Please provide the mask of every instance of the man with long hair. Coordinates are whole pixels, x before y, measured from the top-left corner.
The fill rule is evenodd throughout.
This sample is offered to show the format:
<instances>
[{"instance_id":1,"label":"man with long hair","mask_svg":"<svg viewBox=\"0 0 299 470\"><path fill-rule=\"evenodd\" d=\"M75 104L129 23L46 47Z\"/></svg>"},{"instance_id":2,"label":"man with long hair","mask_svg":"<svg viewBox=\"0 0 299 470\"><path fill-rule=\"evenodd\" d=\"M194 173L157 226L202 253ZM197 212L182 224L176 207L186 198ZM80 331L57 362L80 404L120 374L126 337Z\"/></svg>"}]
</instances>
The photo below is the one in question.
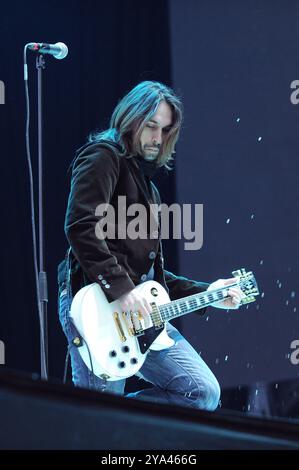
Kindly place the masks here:
<instances>
[{"instance_id":1,"label":"man with long hair","mask_svg":"<svg viewBox=\"0 0 299 470\"><path fill-rule=\"evenodd\" d=\"M73 382L77 386L120 394L124 393L125 380L108 381L93 374L82 360L74 341L78 334L69 316L70 306L74 295L82 287L91 283L98 283L110 302L118 299L123 312L139 311L146 323L149 319L151 308L147 299L134 291L135 286L147 280L156 280L168 291L171 300L177 299L203 291L212 286L219 287L219 281L210 285L173 274L165 269L161 242L160 223L147 236L134 239L127 237L98 237L96 228L100 217L97 213L98 204L110 204L118 214L118 197L125 196L130 204L142 203L149 213L149 203L160 204L159 193L151 179L159 167L169 168L182 123L182 103L171 88L159 82L147 81L140 83L121 99L112 115L109 129L91 135L88 142L78 150L72 166L72 180L65 222L65 231L70 247L65 260L59 265L59 314L61 323L69 344ZM174 341L174 345L163 351L149 351L138 375L154 386L127 396L162 403L170 403L208 410L216 410L220 395L220 387L214 375L199 355L173 325L167 323L167 333ZM242 295L240 288L229 288L230 297L223 301L215 303L215 307L227 309L238 308ZM109 228L119 229L116 216ZM221 280L223 285L228 284L233 280ZM201 309L197 312L202 315L206 309Z\"/></svg>"}]
</instances>

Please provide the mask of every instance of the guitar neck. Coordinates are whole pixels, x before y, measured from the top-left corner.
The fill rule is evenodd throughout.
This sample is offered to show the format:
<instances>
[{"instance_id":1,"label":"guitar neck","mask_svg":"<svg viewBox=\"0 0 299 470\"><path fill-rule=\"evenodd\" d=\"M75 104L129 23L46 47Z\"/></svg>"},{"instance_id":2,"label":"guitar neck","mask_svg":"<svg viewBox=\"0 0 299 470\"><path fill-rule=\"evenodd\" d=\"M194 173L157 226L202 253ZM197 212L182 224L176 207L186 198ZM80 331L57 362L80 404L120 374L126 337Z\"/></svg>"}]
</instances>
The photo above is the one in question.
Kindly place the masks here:
<instances>
[{"instance_id":1,"label":"guitar neck","mask_svg":"<svg viewBox=\"0 0 299 470\"><path fill-rule=\"evenodd\" d=\"M223 300L229 296L228 292L229 288L233 287L238 286L237 282L228 286L212 290L206 291L169 302L169 303L158 306L158 310L161 316L162 321L168 321L181 316L209 306L215 302Z\"/></svg>"}]
</instances>

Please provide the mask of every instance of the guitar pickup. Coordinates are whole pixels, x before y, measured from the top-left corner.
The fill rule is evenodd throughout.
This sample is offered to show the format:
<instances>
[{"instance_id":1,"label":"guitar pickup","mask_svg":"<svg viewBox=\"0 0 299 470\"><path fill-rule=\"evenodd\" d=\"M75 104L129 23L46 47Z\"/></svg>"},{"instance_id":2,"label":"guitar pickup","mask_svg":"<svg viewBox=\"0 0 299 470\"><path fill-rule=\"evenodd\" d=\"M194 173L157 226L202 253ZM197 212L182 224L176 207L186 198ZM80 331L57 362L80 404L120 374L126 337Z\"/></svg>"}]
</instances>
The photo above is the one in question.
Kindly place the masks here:
<instances>
[{"instance_id":1,"label":"guitar pickup","mask_svg":"<svg viewBox=\"0 0 299 470\"><path fill-rule=\"evenodd\" d=\"M154 303L150 303L152 310L151 316L155 329L159 329L163 327L164 325L164 323L158 310L157 305L153 302Z\"/></svg>"},{"instance_id":2,"label":"guitar pickup","mask_svg":"<svg viewBox=\"0 0 299 470\"><path fill-rule=\"evenodd\" d=\"M137 312L131 312L131 320L133 327L133 332L134 336L139 336L144 334L144 330L142 322L144 321L142 316L140 312L139 311Z\"/></svg>"}]
</instances>

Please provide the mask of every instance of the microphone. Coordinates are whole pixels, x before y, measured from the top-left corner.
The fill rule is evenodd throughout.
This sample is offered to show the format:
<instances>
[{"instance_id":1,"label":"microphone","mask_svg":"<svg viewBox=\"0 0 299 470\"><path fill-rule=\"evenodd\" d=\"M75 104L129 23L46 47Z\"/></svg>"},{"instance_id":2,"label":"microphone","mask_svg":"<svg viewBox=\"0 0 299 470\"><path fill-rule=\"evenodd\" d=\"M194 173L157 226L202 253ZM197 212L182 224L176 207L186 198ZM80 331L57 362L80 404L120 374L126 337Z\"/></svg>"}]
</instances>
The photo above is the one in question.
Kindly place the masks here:
<instances>
[{"instance_id":1,"label":"microphone","mask_svg":"<svg viewBox=\"0 0 299 470\"><path fill-rule=\"evenodd\" d=\"M56 44L38 43L33 43L33 42L28 44L28 48L31 50L38 52L42 54L48 54L52 55L57 59L62 59L66 57L68 53L68 48L65 44L61 42L57 42Z\"/></svg>"}]
</instances>

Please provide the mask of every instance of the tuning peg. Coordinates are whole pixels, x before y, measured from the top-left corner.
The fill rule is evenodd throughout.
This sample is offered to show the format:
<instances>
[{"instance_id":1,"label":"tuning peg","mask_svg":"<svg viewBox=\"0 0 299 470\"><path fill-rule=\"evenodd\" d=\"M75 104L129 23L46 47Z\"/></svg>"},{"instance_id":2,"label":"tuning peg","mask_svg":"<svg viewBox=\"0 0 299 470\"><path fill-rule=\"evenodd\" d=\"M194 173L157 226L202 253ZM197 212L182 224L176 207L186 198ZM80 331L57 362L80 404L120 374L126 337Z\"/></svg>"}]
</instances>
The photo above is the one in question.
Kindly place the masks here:
<instances>
[{"instance_id":1,"label":"tuning peg","mask_svg":"<svg viewBox=\"0 0 299 470\"><path fill-rule=\"evenodd\" d=\"M235 277L237 277L241 276L241 270L234 270L236 271L232 271L232 275Z\"/></svg>"}]
</instances>

